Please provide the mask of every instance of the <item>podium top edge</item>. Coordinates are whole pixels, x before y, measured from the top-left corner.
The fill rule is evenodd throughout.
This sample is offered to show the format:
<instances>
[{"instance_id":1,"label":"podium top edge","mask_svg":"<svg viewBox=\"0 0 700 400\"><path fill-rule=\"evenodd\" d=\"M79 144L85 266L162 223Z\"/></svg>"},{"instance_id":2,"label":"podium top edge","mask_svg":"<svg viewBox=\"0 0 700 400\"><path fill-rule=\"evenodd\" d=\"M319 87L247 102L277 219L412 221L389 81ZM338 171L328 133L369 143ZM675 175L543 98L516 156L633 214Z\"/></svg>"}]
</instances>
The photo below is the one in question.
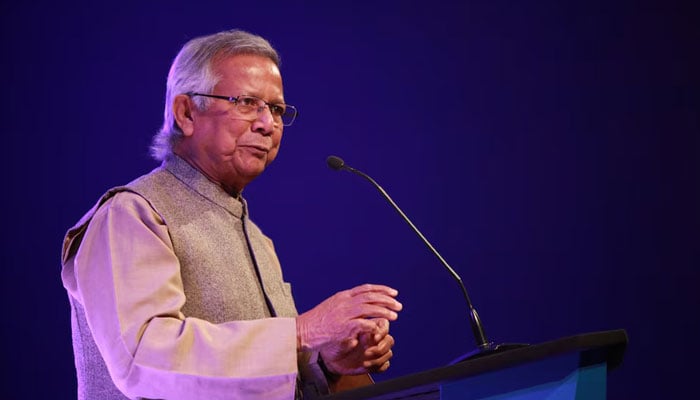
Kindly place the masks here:
<instances>
[{"instance_id":1,"label":"podium top edge","mask_svg":"<svg viewBox=\"0 0 700 400\"><path fill-rule=\"evenodd\" d=\"M457 364L439 367L348 391L325 396L324 399L343 399L366 398L384 393L383 387L391 387L395 390L399 390L414 387L428 386L451 380L457 377L465 377L536 361L571 353L578 352L581 356L580 361L582 365L606 362L609 369L614 369L621 364L629 338L624 328L614 330L598 331L567 336L541 343L487 355L478 358L465 360Z\"/></svg>"}]
</instances>

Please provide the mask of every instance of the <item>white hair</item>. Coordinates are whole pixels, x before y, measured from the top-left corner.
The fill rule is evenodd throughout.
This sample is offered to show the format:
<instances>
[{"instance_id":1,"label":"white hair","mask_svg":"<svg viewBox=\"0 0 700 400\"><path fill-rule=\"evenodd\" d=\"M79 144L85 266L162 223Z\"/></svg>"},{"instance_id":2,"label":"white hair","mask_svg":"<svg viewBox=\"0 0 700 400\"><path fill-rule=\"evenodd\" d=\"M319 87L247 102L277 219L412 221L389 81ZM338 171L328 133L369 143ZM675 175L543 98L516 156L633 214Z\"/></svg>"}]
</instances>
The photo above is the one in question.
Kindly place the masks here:
<instances>
[{"instance_id":1,"label":"white hair","mask_svg":"<svg viewBox=\"0 0 700 400\"><path fill-rule=\"evenodd\" d=\"M215 58L240 54L251 54L263 56L269 58L279 67L280 61L278 54L268 41L261 37L241 30L230 30L196 38L191 40L184 45L172 63L168 76L165 101L163 127L154 135L150 151L152 156L157 160L162 161L172 154L173 148L183 137L183 133L174 118L172 107L174 99L177 95L193 92L204 93L210 93L221 78L212 72L212 65ZM203 97L192 98L199 109L206 108L210 100Z\"/></svg>"}]
</instances>

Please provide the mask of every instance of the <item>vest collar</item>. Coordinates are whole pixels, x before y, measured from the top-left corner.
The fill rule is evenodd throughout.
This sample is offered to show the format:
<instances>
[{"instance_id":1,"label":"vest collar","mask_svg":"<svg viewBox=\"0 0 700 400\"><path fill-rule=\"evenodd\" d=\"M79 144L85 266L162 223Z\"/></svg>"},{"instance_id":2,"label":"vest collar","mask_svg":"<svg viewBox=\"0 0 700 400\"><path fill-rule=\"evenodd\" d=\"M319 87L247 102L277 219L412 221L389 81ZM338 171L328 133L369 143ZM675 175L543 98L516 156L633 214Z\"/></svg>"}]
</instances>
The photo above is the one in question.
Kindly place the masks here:
<instances>
[{"instance_id":1,"label":"vest collar","mask_svg":"<svg viewBox=\"0 0 700 400\"><path fill-rule=\"evenodd\" d=\"M246 205L245 201L241 195L235 196L230 195L219 185L213 182L183 159L176 155L172 155L163 162L163 167L188 187L214 203L225 209L236 217L240 218L246 214Z\"/></svg>"}]
</instances>

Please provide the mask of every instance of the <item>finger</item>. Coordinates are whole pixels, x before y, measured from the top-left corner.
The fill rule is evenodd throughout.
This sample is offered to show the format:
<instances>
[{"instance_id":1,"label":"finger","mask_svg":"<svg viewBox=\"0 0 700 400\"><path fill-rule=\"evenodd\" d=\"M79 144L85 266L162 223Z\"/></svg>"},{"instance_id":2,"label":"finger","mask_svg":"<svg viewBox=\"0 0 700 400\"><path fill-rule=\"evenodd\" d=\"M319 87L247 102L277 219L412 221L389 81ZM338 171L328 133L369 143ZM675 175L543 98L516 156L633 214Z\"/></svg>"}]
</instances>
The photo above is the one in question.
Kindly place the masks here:
<instances>
[{"instance_id":1,"label":"finger","mask_svg":"<svg viewBox=\"0 0 700 400\"><path fill-rule=\"evenodd\" d=\"M390 361L386 360L383 364L374 366L367 368L365 368L366 371L370 373L380 372L384 372L388 369L390 365Z\"/></svg>"},{"instance_id":2,"label":"finger","mask_svg":"<svg viewBox=\"0 0 700 400\"><path fill-rule=\"evenodd\" d=\"M366 347L376 346L378 344L387 336L389 332L388 327L382 326L378 326L376 330L373 334L366 334L361 337L361 343Z\"/></svg>"},{"instance_id":3,"label":"finger","mask_svg":"<svg viewBox=\"0 0 700 400\"><path fill-rule=\"evenodd\" d=\"M382 293L392 297L398 296L398 291L388 286L383 285L371 284L363 284L350 289L350 294L353 296L368 292L373 292Z\"/></svg>"},{"instance_id":4,"label":"finger","mask_svg":"<svg viewBox=\"0 0 700 400\"><path fill-rule=\"evenodd\" d=\"M344 337L358 338L362 335L370 335L372 338L379 330L379 328L374 320L370 319L360 318L356 318L349 321L347 325L347 330Z\"/></svg>"},{"instance_id":5,"label":"finger","mask_svg":"<svg viewBox=\"0 0 700 400\"><path fill-rule=\"evenodd\" d=\"M402 304L396 300L395 296L392 296L384 292L367 291L350 295L349 299L356 303L360 302L369 303L374 303L386 305L397 305Z\"/></svg>"},{"instance_id":6,"label":"finger","mask_svg":"<svg viewBox=\"0 0 700 400\"><path fill-rule=\"evenodd\" d=\"M374 342L377 343L389 333L389 327L390 325L388 320L381 318L375 320L379 329L379 330L374 336Z\"/></svg>"},{"instance_id":7,"label":"finger","mask_svg":"<svg viewBox=\"0 0 700 400\"><path fill-rule=\"evenodd\" d=\"M390 324L388 320L379 318L378 317L375 321L380 329L385 330L387 331L388 333Z\"/></svg>"},{"instance_id":8,"label":"finger","mask_svg":"<svg viewBox=\"0 0 700 400\"><path fill-rule=\"evenodd\" d=\"M334 303L328 311L332 312L336 317L343 318L343 316L348 318L363 317L385 317L385 315L394 315L392 314L384 314L376 315L367 313L367 309L362 307L371 306L378 308L371 308L368 310L377 310L381 309L390 310L395 313L402 310L402 304L393 298L388 296L369 293L365 293L357 296L344 298L339 294L335 295L333 299ZM395 317L387 318L393 320ZM361 313L364 309L364 314Z\"/></svg>"},{"instance_id":9,"label":"finger","mask_svg":"<svg viewBox=\"0 0 700 400\"><path fill-rule=\"evenodd\" d=\"M395 321L398 317L398 313L391 309L381 306L373 304L368 304L358 304L354 312L356 318L377 319L385 319L389 321Z\"/></svg>"},{"instance_id":10,"label":"finger","mask_svg":"<svg viewBox=\"0 0 700 400\"><path fill-rule=\"evenodd\" d=\"M393 357L393 351L390 350L381 356L374 359L368 360L363 361L363 367L369 369L375 369L380 368L386 363Z\"/></svg>"},{"instance_id":11,"label":"finger","mask_svg":"<svg viewBox=\"0 0 700 400\"><path fill-rule=\"evenodd\" d=\"M387 308L370 304L358 304L351 307L345 307L339 308L325 319L325 323L340 324L347 323L359 319L364 319L371 322L371 324L377 328L375 331L379 332L381 328L377 324L374 320L385 319L392 322L398 319L398 313Z\"/></svg>"},{"instance_id":12,"label":"finger","mask_svg":"<svg viewBox=\"0 0 700 400\"><path fill-rule=\"evenodd\" d=\"M341 341L339 350L344 353L348 352L352 350L359 345L359 340L355 338L348 338Z\"/></svg>"},{"instance_id":13,"label":"finger","mask_svg":"<svg viewBox=\"0 0 700 400\"><path fill-rule=\"evenodd\" d=\"M365 349L364 354L365 357L369 358L378 356L387 352L393 347L395 343L394 338L390 335L386 335L383 339L374 346L369 347Z\"/></svg>"},{"instance_id":14,"label":"finger","mask_svg":"<svg viewBox=\"0 0 700 400\"><path fill-rule=\"evenodd\" d=\"M392 297L383 294L371 293L364 293L353 297L349 299L351 304L370 304L390 309L397 312L403 310L403 305L399 301Z\"/></svg>"},{"instance_id":15,"label":"finger","mask_svg":"<svg viewBox=\"0 0 700 400\"><path fill-rule=\"evenodd\" d=\"M387 361L383 364L377 369L371 372L385 372L389 367L391 362Z\"/></svg>"}]
</instances>

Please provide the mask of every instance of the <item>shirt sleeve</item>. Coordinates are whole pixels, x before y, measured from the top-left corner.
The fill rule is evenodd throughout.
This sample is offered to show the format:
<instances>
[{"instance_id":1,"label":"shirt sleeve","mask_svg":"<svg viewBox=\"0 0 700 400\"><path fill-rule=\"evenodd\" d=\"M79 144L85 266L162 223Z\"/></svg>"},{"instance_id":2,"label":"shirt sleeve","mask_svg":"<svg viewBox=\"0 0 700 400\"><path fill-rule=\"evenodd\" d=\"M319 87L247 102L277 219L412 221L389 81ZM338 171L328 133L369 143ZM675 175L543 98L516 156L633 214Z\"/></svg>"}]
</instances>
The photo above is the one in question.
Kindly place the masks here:
<instances>
[{"instance_id":1,"label":"shirt sleeve","mask_svg":"<svg viewBox=\"0 0 700 400\"><path fill-rule=\"evenodd\" d=\"M297 374L296 331L295 318L272 318L248 321L234 321L217 324L184 315L181 310L186 301L179 266L165 223L144 198L134 193L121 192L108 200L94 215L83 237L73 263L74 297L83 306L89 327L115 385L129 398L205 399L290 399L294 397Z\"/></svg>"}]
</instances>

